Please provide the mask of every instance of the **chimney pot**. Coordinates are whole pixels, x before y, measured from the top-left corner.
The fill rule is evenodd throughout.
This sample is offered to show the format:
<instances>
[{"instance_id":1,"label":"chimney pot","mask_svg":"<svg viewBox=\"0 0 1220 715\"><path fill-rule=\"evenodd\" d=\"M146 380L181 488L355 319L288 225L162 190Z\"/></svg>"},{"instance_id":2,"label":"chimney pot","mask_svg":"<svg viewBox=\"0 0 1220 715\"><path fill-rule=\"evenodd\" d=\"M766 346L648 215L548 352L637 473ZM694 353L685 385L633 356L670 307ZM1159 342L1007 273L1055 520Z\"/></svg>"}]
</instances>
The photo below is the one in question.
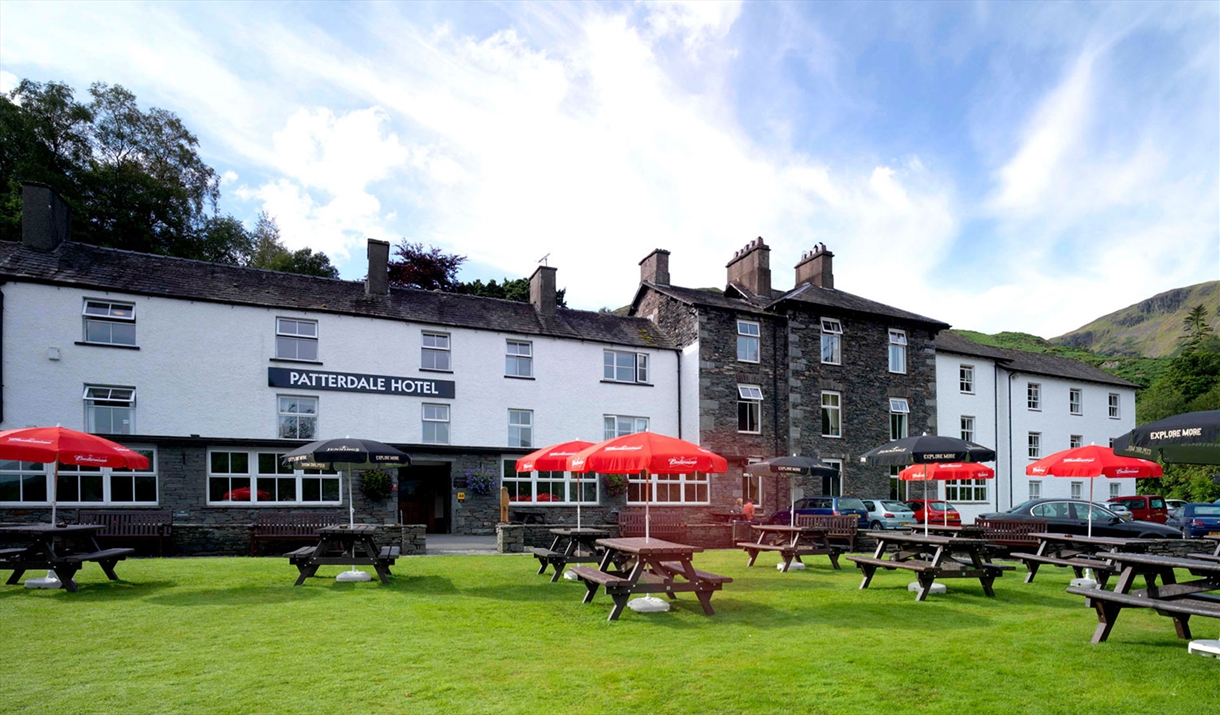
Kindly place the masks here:
<instances>
[{"instance_id":1,"label":"chimney pot","mask_svg":"<svg viewBox=\"0 0 1220 715\"><path fill-rule=\"evenodd\" d=\"M767 299L771 299L771 275L769 265L770 248L766 244L761 236L749 242L743 249L735 252L733 259L727 265L728 283L742 286L754 294Z\"/></svg>"},{"instance_id":2,"label":"chimney pot","mask_svg":"<svg viewBox=\"0 0 1220 715\"><path fill-rule=\"evenodd\" d=\"M368 269L368 276L366 280L366 296L383 296L389 294L388 277L389 242L372 239L368 239L367 247Z\"/></svg>"},{"instance_id":3,"label":"chimney pot","mask_svg":"<svg viewBox=\"0 0 1220 715\"><path fill-rule=\"evenodd\" d=\"M796 285L811 284L825 288L834 289L832 261L834 254L827 249L824 243L817 243L813 251L802 254L801 260L796 266Z\"/></svg>"},{"instance_id":4,"label":"chimney pot","mask_svg":"<svg viewBox=\"0 0 1220 715\"><path fill-rule=\"evenodd\" d=\"M639 263L641 271L641 282L648 282L658 285L668 286L671 282L668 268L670 252L664 249L657 248Z\"/></svg>"},{"instance_id":5,"label":"chimney pot","mask_svg":"<svg viewBox=\"0 0 1220 715\"><path fill-rule=\"evenodd\" d=\"M71 210L58 194L48 186L27 181L22 187L22 244L37 251L48 252L54 250L62 243L70 239L71 225Z\"/></svg>"}]
</instances>

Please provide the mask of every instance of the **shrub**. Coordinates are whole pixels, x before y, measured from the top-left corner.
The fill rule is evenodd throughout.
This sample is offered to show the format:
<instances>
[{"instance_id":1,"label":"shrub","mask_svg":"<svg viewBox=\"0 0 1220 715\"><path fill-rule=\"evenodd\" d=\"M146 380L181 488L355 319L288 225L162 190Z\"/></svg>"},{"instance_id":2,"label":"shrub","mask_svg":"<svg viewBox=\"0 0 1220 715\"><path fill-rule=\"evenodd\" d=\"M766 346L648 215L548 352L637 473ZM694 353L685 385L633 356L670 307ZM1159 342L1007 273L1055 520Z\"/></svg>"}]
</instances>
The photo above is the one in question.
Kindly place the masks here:
<instances>
[{"instance_id":1,"label":"shrub","mask_svg":"<svg viewBox=\"0 0 1220 715\"><path fill-rule=\"evenodd\" d=\"M389 473L383 470L374 468L362 472L361 491L367 498L373 501L381 501L386 499L392 494L392 479Z\"/></svg>"}]
</instances>

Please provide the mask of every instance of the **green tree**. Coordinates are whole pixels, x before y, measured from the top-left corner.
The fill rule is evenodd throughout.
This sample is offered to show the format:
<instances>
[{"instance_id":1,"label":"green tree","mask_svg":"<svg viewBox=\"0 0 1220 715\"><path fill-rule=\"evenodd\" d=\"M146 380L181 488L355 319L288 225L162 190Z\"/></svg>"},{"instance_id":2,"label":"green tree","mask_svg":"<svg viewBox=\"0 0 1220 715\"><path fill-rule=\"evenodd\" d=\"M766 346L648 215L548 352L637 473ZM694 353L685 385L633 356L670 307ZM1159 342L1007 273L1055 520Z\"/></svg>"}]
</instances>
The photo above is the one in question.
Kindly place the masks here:
<instances>
[{"instance_id":1,"label":"green tree","mask_svg":"<svg viewBox=\"0 0 1220 715\"><path fill-rule=\"evenodd\" d=\"M1207 314L1205 306L1201 304L1191 309L1184 321L1184 333L1180 339L1181 352L1189 352L1199 349L1202 343L1214 332L1212 326L1207 323Z\"/></svg>"},{"instance_id":2,"label":"green tree","mask_svg":"<svg viewBox=\"0 0 1220 715\"><path fill-rule=\"evenodd\" d=\"M460 284L459 292L479 296L497 298L519 302L530 302L529 278L508 279L506 276L500 284L494 278L485 284L480 279L470 282ZM556 293L556 301L557 307L567 307L565 299L566 289L558 289Z\"/></svg>"},{"instance_id":3,"label":"green tree","mask_svg":"<svg viewBox=\"0 0 1220 715\"><path fill-rule=\"evenodd\" d=\"M260 213L256 226L251 235L250 251L245 263L248 267L259 268L331 278L338 278L338 272L324 253L314 253L308 247L293 252L283 245L279 228L274 218L264 211Z\"/></svg>"}]
</instances>

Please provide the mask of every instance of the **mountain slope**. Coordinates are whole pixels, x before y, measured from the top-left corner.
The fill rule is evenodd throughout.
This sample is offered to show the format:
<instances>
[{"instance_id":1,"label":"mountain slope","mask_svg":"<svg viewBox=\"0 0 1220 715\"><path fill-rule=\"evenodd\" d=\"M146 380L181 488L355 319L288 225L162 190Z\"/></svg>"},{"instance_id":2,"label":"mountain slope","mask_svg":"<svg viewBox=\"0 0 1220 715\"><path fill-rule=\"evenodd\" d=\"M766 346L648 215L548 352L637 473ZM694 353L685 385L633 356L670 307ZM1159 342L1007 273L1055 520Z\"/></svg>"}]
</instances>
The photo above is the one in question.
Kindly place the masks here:
<instances>
[{"instance_id":1,"label":"mountain slope","mask_svg":"<svg viewBox=\"0 0 1220 715\"><path fill-rule=\"evenodd\" d=\"M1191 309L1198 305L1205 305L1209 324L1220 334L1220 281L1211 281L1161 293L1141 302L1097 319L1079 329L1051 339L1052 344L1073 348L1081 348L1106 356L1140 356L1152 358L1173 355L1183 332L1184 320Z\"/></svg>"}]
</instances>

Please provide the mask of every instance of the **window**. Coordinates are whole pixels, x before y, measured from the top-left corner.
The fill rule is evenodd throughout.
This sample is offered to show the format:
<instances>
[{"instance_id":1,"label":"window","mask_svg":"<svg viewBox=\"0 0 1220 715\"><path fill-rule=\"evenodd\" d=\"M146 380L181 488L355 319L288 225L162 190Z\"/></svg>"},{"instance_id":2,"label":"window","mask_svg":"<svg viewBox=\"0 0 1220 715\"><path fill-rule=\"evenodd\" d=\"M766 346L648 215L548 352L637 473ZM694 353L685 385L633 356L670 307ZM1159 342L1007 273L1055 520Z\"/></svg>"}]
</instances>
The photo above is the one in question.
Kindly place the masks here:
<instances>
[{"instance_id":1,"label":"window","mask_svg":"<svg viewBox=\"0 0 1220 715\"><path fill-rule=\"evenodd\" d=\"M619 415L604 415L604 439L611 439L617 437L649 430L649 418Z\"/></svg>"},{"instance_id":2,"label":"window","mask_svg":"<svg viewBox=\"0 0 1220 715\"><path fill-rule=\"evenodd\" d=\"M433 404L423 403L422 408L422 442L426 444L449 444L450 406L445 404Z\"/></svg>"},{"instance_id":3,"label":"window","mask_svg":"<svg viewBox=\"0 0 1220 715\"><path fill-rule=\"evenodd\" d=\"M1078 388L1071 388L1069 392L1069 404L1070 414L1075 415L1083 415L1082 398L1082 390Z\"/></svg>"},{"instance_id":4,"label":"window","mask_svg":"<svg viewBox=\"0 0 1220 715\"><path fill-rule=\"evenodd\" d=\"M1109 497L1114 498L1120 496L1121 492L1121 484L1115 481L1111 481L1109 485Z\"/></svg>"},{"instance_id":5,"label":"window","mask_svg":"<svg viewBox=\"0 0 1220 715\"><path fill-rule=\"evenodd\" d=\"M1028 482L1029 494L1029 500L1041 499L1041 481L1036 480L1032 480Z\"/></svg>"},{"instance_id":6,"label":"window","mask_svg":"<svg viewBox=\"0 0 1220 715\"><path fill-rule=\"evenodd\" d=\"M738 405L738 431L745 433L761 433L761 407L763 396L760 386L755 385L738 385L739 398Z\"/></svg>"},{"instance_id":7,"label":"window","mask_svg":"<svg viewBox=\"0 0 1220 715\"><path fill-rule=\"evenodd\" d=\"M907 373L906 362L907 337L905 331L891 329L889 332L889 372L903 374Z\"/></svg>"},{"instance_id":8,"label":"window","mask_svg":"<svg viewBox=\"0 0 1220 715\"><path fill-rule=\"evenodd\" d=\"M841 341L842 329L840 321L836 319L821 318L821 363L826 364L841 364Z\"/></svg>"},{"instance_id":9,"label":"window","mask_svg":"<svg viewBox=\"0 0 1220 715\"><path fill-rule=\"evenodd\" d=\"M1030 432L1028 435L1028 457L1031 459L1037 459L1041 457L1041 433L1035 432Z\"/></svg>"},{"instance_id":10,"label":"window","mask_svg":"<svg viewBox=\"0 0 1220 715\"><path fill-rule=\"evenodd\" d=\"M757 506L761 504L762 492L762 476L750 476L743 473L742 480L742 502L749 501ZM754 458L749 458L746 462L749 464L755 463L761 460Z\"/></svg>"},{"instance_id":11,"label":"window","mask_svg":"<svg viewBox=\"0 0 1220 715\"><path fill-rule=\"evenodd\" d=\"M890 466L890 482L889 499L902 501L906 498L903 494L902 483L900 476L901 466Z\"/></svg>"},{"instance_id":12,"label":"window","mask_svg":"<svg viewBox=\"0 0 1220 715\"><path fill-rule=\"evenodd\" d=\"M822 461L835 470L836 474L833 476L824 476L822 479L822 494L830 496L840 496L842 493L842 479L843 463L841 459L823 458Z\"/></svg>"},{"instance_id":13,"label":"window","mask_svg":"<svg viewBox=\"0 0 1220 715\"><path fill-rule=\"evenodd\" d=\"M60 504L156 504L158 500L155 450L150 448L137 448L133 450L149 458L149 468L136 472L124 469L83 466L60 464L55 497ZM49 485L55 472L54 465L28 462L0 461L0 503L50 503Z\"/></svg>"},{"instance_id":14,"label":"window","mask_svg":"<svg viewBox=\"0 0 1220 715\"><path fill-rule=\"evenodd\" d=\"M738 320L737 325L738 336L737 341L737 360L745 362L760 362L760 327L758 323Z\"/></svg>"},{"instance_id":15,"label":"window","mask_svg":"<svg viewBox=\"0 0 1220 715\"><path fill-rule=\"evenodd\" d=\"M529 410L517 410L509 409L508 414L508 445L514 447L532 447L532 421L533 413Z\"/></svg>"},{"instance_id":16,"label":"window","mask_svg":"<svg viewBox=\"0 0 1220 715\"><path fill-rule=\"evenodd\" d=\"M902 439L908 436L908 418L910 410L907 400L902 398L892 398L889 400L890 406L890 440Z\"/></svg>"},{"instance_id":17,"label":"window","mask_svg":"<svg viewBox=\"0 0 1220 715\"><path fill-rule=\"evenodd\" d=\"M966 502L984 502L988 501L987 490L987 480L950 480L945 482L945 499L949 501Z\"/></svg>"},{"instance_id":18,"label":"window","mask_svg":"<svg viewBox=\"0 0 1220 715\"><path fill-rule=\"evenodd\" d=\"M821 408L822 436L829 437L842 437L841 412L841 393L832 391L822 391L821 396Z\"/></svg>"},{"instance_id":19,"label":"window","mask_svg":"<svg viewBox=\"0 0 1220 715\"><path fill-rule=\"evenodd\" d=\"M278 504L338 504L341 500L340 476L330 466L323 469L307 469L283 465L283 452L216 449L208 452L208 504L246 504L255 503Z\"/></svg>"},{"instance_id":20,"label":"window","mask_svg":"<svg viewBox=\"0 0 1220 715\"><path fill-rule=\"evenodd\" d=\"M515 472L515 460L503 460L502 465L502 486L508 491L510 502L536 502L542 504L560 505L580 503L585 504L598 504L598 486L600 479L596 474L582 474L578 475L566 472Z\"/></svg>"},{"instance_id":21,"label":"window","mask_svg":"<svg viewBox=\"0 0 1220 715\"><path fill-rule=\"evenodd\" d=\"M975 441L974 437L975 429L975 418L971 416L962 416L960 419L960 439L971 442Z\"/></svg>"},{"instance_id":22,"label":"window","mask_svg":"<svg viewBox=\"0 0 1220 715\"><path fill-rule=\"evenodd\" d=\"M1108 405L1109 417L1112 419L1120 419L1120 408L1119 395L1116 393L1108 393Z\"/></svg>"},{"instance_id":23,"label":"window","mask_svg":"<svg viewBox=\"0 0 1220 715\"><path fill-rule=\"evenodd\" d=\"M1082 435L1070 435L1069 440L1069 448L1077 448L1083 446L1083 440Z\"/></svg>"},{"instance_id":24,"label":"window","mask_svg":"<svg viewBox=\"0 0 1220 715\"><path fill-rule=\"evenodd\" d=\"M47 465L40 463L22 462L6 460L0 462L0 503L49 503L48 487L50 480L47 469Z\"/></svg>"},{"instance_id":25,"label":"window","mask_svg":"<svg viewBox=\"0 0 1220 715\"><path fill-rule=\"evenodd\" d=\"M318 353L318 321L286 318L276 318L276 358L290 360L317 361Z\"/></svg>"},{"instance_id":26,"label":"window","mask_svg":"<svg viewBox=\"0 0 1220 715\"><path fill-rule=\"evenodd\" d=\"M125 387L91 386L86 384L83 397L85 408L85 421L86 431L95 434L134 434L135 400L136 394L135 388Z\"/></svg>"},{"instance_id":27,"label":"window","mask_svg":"<svg viewBox=\"0 0 1220 715\"><path fill-rule=\"evenodd\" d=\"M532 342L508 340L507 344L506 367L506 376L515 377L533 377L532 362Z\"/></svg>"},{"instance_id":28,"label":"window","mask_svg":"<svg viewBox=\"0 0 1220 715\"><path fill-rule=\"evenodd\" d=\"M134 346L136 342L136 329L134 304L100 300L86 299L83 307L84 342L100 344Z\"/></svg>"},{"instance_id":29,"label":"window","mask_svg":"<svg viewBox=\"0 0 1220 715\"><path fill-rule=\"evenodd\" d=\"M1081 499L1083 494L1083 482L1073 481L1070 485L1070 495L1072 499Z\"/></svg>"},{"instance_id":30,"label":"window","mask_svg":"<svg viewBox=\"0 0 1220 715\"><path fill-rule=\"evenodd\" d=\"M450 335L445 333L421 332L421 370L451 371Z\"/></svg>"},{"instance_id":31,"label":"window","mask_svg":"<svg viewBox=\"0 0 1220 715\"><path fill-rule=\"evenodd\" d=\"M974 394L975 390L974 383L974 367L969 365L959 365L959 388L961 393L968 394Z\"/></svg>"},{"instance_id":32,"label":"window","mask_svg":"<svg viewBox=\"0 0 1220 715\"><path fill-rule=\"evenodd\" d=\"M628 476L627 504L644 504L646 499L651 504L710 504L710 482L707 473L695 473L693 474L650 474L646 482L643 474L633 474Z\"/></svg>"},{"instance_id":33,"label":"window","mask_svg":"<svg viewBox=\"0 0 1220 715\"><path fill-rule=\"evenodd\" d=\"M604 381L648 384L648 354L640 353L606 350L604 354Z\"/></svg>"},{"instance_id":34,"label":"window","mask_svg":"<svg viewBox=\"0 0 1220 715\"><path fill-rule=\"evenodd\" d=\"M1041 395L1040 384L1036 383L1027 383L1027 408L1030 410L1041 410Z\"/></svg>"},{"instance_id":35,"label":"window","mask_svg":"<svg viewBox=\"0 0 1220 715\"><path fill-rule=\"evenodd\" d=\"M316 438L317 430L318 398L312 397L281 395L278 398L278 434L281 439L292 439L311 440Z\"/></svg>"}]
</instances>

